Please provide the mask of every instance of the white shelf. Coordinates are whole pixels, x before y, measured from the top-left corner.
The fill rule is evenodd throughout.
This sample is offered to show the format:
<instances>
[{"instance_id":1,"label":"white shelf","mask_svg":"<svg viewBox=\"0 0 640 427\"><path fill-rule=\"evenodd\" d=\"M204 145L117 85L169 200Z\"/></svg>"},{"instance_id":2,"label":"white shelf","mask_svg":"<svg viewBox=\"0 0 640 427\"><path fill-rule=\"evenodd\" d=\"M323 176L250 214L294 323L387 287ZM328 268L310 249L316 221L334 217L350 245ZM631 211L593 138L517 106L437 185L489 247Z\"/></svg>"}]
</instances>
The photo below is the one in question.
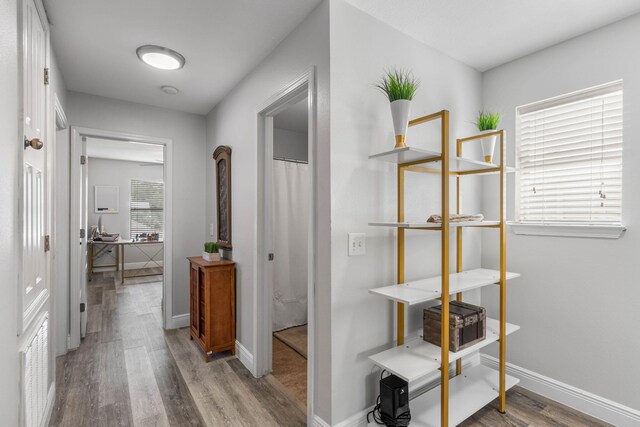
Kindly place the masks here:
<instances>
[{"instance_id":1,"label":"white shelf","mask_svg":"<svg viewBox=\"0 0 640 427\"><path fill-rule=\"evenodd\" d=\"M426 302L441 297L441 276L435 276L435 277L372 289L369 290L370 293L382 296L392 300L410 305ZM481 268L450 274L449 285L449 290L451 294L470 290L489 285L499 282L501 273L497 270L493 270ZM507 272L505 277L509 280L520 276L520 274L511 272Z\"/></svg>"},{"instance_id":2,"label":"white shelf","mask_svg":"<svg viewBox=\"0 0 640 427\"><path fill-rule=\"evenodd\" d=\"M368 158L390 163L399 164L433 159L442 156L439 152L409 147L405 147L371 155ZM459 157L450 157L449 166L451 172L463 172L489 170L487 173L498 173L492 170L498 167L499 165L476 160ZM426 167L436 170L440 170L441 166L441 161L434 161L429 163ZM507 172L514 172L515 168L507 167Z\"/></svg>"},{"instance_id":3,"label":"white shelf","mask_svg":"<svg viewBox=\"0 0 640 427\"><path fill-rule=\"evenodd\" d=\"M464 370L462 374L453 378L449 382L449 426L456 426L498 397L499 383L499 372L483 365L480 365ZM440 386L437 387L415 398L410 401L411 419L410 426L415 427L440 427ZM507 391L519 382L519 380L506 374L505 387ZM371 422L368 427L376 427L377 423Z\"/></svg>"},{"instance_id":4,"label":"white shelf","mask_svg":"<svg viewBox=\"0 0 640 427\"><path fill-rule=\"evenodd\" d=\"M397 228L418 229L440 228L442 224L440 223L433 223L424 221L426 222L369 222L368 226L391 227ZM473 227L492 226L496 226L500 224L500 221L488 220L484 220L482 221L451 222L450 223L450 227Z\"/></svg>"},{"instance_id":5,"label":"white shelf","mask_svg":"<svg viewBox=\"0 0 640 427\"><path fill-rule=\"evenodd\" d=\"M423 160L427 160L439 157L442 155L438 152L427 150L410 147L404 147L376 154L370 155L368 159L372 159L391 163L400 164Z\"/></svg>"},{"instance_id":6,"label":"white shelf","mask_svg":"<svg viewBox=\"0 0 640 427\"><path fill-rule=\"evenodd\" d=\"M417 380L440 369L441 351L440 347L427 342L421 336L408 342L401 346L397 346L368 357L374 364L410 382ZM449 361L453 362L499 340L499 321L491 318L486 318L486 339L459 352L449 352ZM519 326L507 323L506 334L508 335L520 329Z\"/></svg>"}]
</instances>

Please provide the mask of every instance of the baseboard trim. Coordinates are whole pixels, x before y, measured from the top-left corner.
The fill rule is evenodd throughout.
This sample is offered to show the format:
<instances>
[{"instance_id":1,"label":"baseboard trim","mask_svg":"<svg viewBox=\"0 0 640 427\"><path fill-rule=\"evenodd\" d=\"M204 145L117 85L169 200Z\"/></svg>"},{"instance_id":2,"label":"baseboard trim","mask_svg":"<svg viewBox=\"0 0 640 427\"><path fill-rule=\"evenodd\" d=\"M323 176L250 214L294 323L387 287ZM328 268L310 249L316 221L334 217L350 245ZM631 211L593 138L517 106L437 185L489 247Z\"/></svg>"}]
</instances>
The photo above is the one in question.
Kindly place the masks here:
<instances>
[{"instance_id":1,"label":"baseboard trim","mask_svg":"<svg viewBox=\"0 0 640 427\"><path fill-rule=\"evenodd\" d=\"M251 372L254 377L257 377L254 362L254 357L240 342L235 340L236 355L242 364Z\"/></svg>"},{"instance_id":2,"label":"baseboard trim","mask_svg":"<svg viewBox=\"0 0 640 427\"><path fill-rule=\"evenodd\" d=\"M54 406L56 386L55 380L50 387L48 392L47 401L45 409L45 415L43 418L43 422L40 427L45 427L49 425Z\"/></svg>"},{"instance_id":3,"label":"baseboard trim","mask_svg":"<svg viewBox=\"0 0 640 427\"><path fill-rule=\"evenodd\" d=\"M414 387L410 388L411 397L413 398L423 394L428 391L436 387L440 384L440 378L439 373L435 372L433 376L430 376L423 380ZM372 406L362 411L351 416L336 424L335 427L367 427L367 414L375 407ZM480 364L480 359L477 354L475 354L463 359L463 370L476 366ZM455 366L450 371L450 375L455 375Z\"/></svg>"},{"instance_id":4,"label":"baseboard trim","mask_svg":"<svg viewBox=\"0 0 640 427\"><path fill-rule=\"evenodd\" d=\"M330 425L317 415L314 415L313 417L312 426L315 427L330 427Z\"/></svg>"},{"instance_id":5,"label":"baseboard trim","mask_svg":"<svg viewBox=\"0 0 640 427\"><path fill-rule=\"evenodd\" d=\"M640 425L640 411L634 409L556 380L507 362L506 367L507 374L520 379L519 386L582 412L591 416L620 427ZM480 361L483 365L497 369L499 365L498 359L482 353Z\"/></svg>"},{"instance_id":6,"label":"baseboard trim","mask_svg":"<svg viewBox=\"0 0 640 427\"><path fill-rule=\"evenodd\" d=\"M175 329L187 327L190 325L190 313L186 313L178 315L172 316L171 320L169 325L167 325L167 329Z\"/></svg>"},{"instance_id":7,"label":"baseboard trim","mask_svg":"<svg viewBox=\"0 0 640 427\"><path fill-rule=\"evenodd\" d=\"M159 261L149 262L144 261L138 262L133 262L125 263L124 267L125 271L128 270L145 268L163 267L163 260L157 260ZM94 272L116 271L116 267L110 266L111 267L106 266L94 265L93 268Z\"/></svg>"}]
</instances>

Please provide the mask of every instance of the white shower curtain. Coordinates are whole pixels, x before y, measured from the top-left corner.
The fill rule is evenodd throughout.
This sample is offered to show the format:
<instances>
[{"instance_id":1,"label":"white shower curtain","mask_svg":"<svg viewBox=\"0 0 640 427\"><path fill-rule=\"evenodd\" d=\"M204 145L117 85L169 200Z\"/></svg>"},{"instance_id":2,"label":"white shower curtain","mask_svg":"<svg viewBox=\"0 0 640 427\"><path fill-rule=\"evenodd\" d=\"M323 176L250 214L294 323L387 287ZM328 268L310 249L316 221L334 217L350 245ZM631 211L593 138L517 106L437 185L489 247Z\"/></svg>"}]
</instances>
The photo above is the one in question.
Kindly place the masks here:
<instances>
[{"instance_id":1,"label":"white shower curtain","mask_svg":"<svg viewBox=\"0 0 640 427\"><path fill-rule=\"evenodd\" d=\"M273 332L307 323L307 279L308 205L308 164L273 160L273 212L272 219L274 247L273 284Z\"/></svg>"}]
</instances>

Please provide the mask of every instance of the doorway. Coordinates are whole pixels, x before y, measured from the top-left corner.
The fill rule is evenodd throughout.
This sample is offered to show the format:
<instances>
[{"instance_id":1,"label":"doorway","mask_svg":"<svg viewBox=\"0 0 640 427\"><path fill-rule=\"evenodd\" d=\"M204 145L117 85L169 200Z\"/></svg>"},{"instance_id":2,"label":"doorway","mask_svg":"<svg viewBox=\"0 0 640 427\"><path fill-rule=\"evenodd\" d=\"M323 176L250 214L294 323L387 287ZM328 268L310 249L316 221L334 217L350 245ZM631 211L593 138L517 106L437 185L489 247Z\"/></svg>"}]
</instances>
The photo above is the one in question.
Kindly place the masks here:
<instances>
[{"instance_id":1,"label":"doorway","mask_svg":"<svg viewBox=\"0 0 640 427\"><path fill-rule=\"evenodd\" d=\"M96 272L114 276L116 285L138 284L149 298L150 308L161 327L171 326L171 261L172 257L171 220L171 140L167 139L72 127L71 132L71 228L70 251L71 266L70 311L70 333L69 348L79 348L81 339L94 325L90 323L101 316L88 316L93 306L91 280Z\"/></svg>"},{"instance_id":2,"label":"doorway","mask_svg":"<svg viewBox=\"0 0 640 427\"><path fill-rule=\"evenodd\" d=\"M258 218L256 278L255 287L255 376L272 374L302 406L305 401L308 425L313 424L315 301L315 275L316 185L315 172L316 126L315 70L312 68L267 101L258 116Z\"/></svg>"},{"instance_id":3,"label":"doorway","mask_svg":"<svg viewBox=\"0 0 640 427\"><path fill-rule=\"evenodd\" d=\"M306 96L295 104L273 116L273 149L271 207L271 233L273 237L273 260L270 268L272 284L272 374L296 401L306 407L308 314L307 263L309 204L308 129L308 100Z\"/></svg>"}]
</instances>

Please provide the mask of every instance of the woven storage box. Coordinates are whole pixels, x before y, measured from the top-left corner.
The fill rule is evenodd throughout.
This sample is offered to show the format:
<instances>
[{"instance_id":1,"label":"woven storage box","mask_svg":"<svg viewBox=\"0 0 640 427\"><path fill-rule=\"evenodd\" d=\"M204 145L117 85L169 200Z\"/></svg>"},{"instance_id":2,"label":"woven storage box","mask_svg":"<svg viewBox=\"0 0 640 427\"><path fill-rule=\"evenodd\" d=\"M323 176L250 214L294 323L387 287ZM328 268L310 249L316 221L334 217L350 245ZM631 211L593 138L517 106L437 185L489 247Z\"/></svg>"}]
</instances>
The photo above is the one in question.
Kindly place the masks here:
<instances>
[{"instance_id":1,"label":"woven storage box","mask_svg":"<svg viewBox=\"0 0 640 427\"><path fill-rule=\"evenodd\" d=\"M449 326L449 349L453 352L457 352L485 339L486 335L486 312L485 308L463 302L455 301L451 301L449 308L450 315ZM423 339L435 345L440 346L441 326L441 305L424 310L423 318L424 330Z\"/></svg>"}]
</instances>

